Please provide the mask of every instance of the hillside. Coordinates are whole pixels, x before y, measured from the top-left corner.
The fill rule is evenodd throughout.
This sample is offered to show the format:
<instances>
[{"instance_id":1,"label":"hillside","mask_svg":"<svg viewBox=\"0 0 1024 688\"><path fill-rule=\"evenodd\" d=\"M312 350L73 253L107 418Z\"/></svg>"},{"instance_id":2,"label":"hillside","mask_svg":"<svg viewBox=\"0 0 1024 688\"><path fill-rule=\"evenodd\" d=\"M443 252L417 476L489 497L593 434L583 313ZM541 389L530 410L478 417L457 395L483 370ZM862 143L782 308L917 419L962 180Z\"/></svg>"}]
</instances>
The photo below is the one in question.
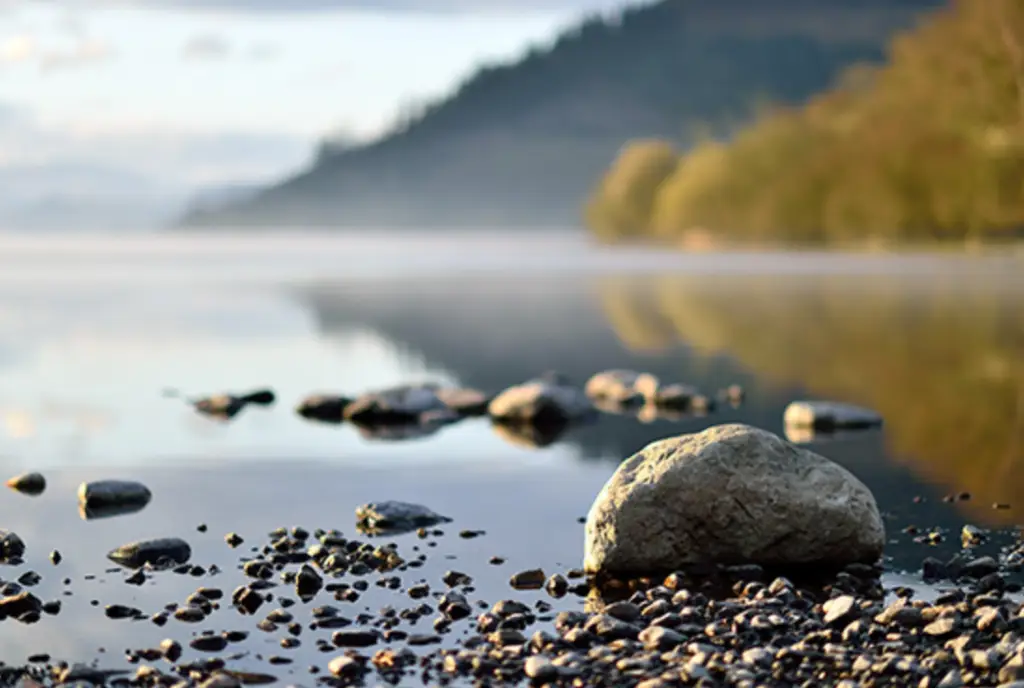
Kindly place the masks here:
<instances>
[{"instance_id":1,"label":"hillside","mask_svg":"<svg viewBox=\"0 0 1024 688\"><path fill-rule=\"evenodd\" d=\"M654 237L674 241L698 235L713 241L874 243L994 240L1024 236L1024 2L1019 0L954 0L890 42L884 66L850 70L829 90L803 106L765 111L757 121L727 142L708 140L681 157L672 141L647 139L628 145L596 189L585 209L589 226L604 238Z\"/></svg>"},{"instance_id":2,"label":"hillside","mask_svg":"<svg viewBox=\"0 0 1024 688\"><path fill-rule=\"evenodd\" d=\"M592 18L557 39L550 48L531 50L516 63L482 68L451 94L377 142L321 155L309 169L251 198L222 208L192 211L182 223L189 226L326 225L368 226L579 225L581 203L626 140L635 137L669 138L681 146L692 139L693 125L710 125L714 131L728 131L749 119L757 102L797 103L826 88L843 68L858 61L882 59L884 42L896 30L910 25L919 12L933 8L942 0L698 0L665 0L606 18Z\"/></svg>"}]
</instances>

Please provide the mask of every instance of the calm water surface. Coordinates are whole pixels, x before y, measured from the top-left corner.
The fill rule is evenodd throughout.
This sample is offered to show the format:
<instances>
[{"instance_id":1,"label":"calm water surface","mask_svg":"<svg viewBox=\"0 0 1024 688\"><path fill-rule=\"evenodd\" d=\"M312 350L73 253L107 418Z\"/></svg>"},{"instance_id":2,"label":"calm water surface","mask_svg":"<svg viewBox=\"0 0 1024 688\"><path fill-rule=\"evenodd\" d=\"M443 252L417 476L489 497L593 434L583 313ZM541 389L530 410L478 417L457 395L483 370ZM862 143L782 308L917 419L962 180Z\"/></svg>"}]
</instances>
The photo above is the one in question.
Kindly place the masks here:
<instances>
[{"instance_id":1,"label":"calm water surface","mask_svg":"<svg viewBox=\"0 0 1024 688\"><path fill-rule=\"evenodd\" d=\"M44 576L36 594L65 600L63 612L30 627L0 623L4 663L19 663L35 652L118 665L124 650L207 629L253 628L229 608L196 626L173 621L162 630L146 622L110 621L91 602L129 604L151 612L184 597L200 583L233 589L242 579L221 536L235 530L255 545L275 526L335 527L351 533L354 507L369 500L399 499L423 503L456 519L433 547L411 535L399 538L401 552L429 554L427 565L404 579L436 582L447 568L474 574L480 599L512 597L506 578L515 570L541 565L550 573L578 565L582 554L582 516L618 461L655 439L737 420L782 433L782 411L793 398L827 398L868 405L886 416L885 431L811 440L814 449L842 463L872 487L889 520L891 583L912 581L922 556L952 554L964 523L997 529L1010 538L1024 511L1024 263L1013 257L848 256L819 254L680 255L590 248L575 236L526 233L475 238L449 233L428 242L423 235L92 237L0 238L0 462L8 475L32 468L46 473L50 486L40 498L0 492L0 525L20 534L29 547L24 568L0 570L7 581L32 568ZM735 382L749 395L742 407L674 421L609 416L543 446L497 433L484 421L469 420L425 438L396 443L367 439L353 428L315 425L291 413L299 398L318 391L357 392L402 382L439 381L495 391L552 368L580 380L606 367L633 367L714 391ZM125 585L103 555L128 540L169 535L190 540L196 562L226 569L207 581L168 573L141 587ZM137 515L85 522L77 514L74 491L82 480L113 477L143 480L154 489L153 503ZM168 386L195 394L266 386L279 393L275 407L247 410L231 423L212 422L160 393ZM309 634L298 649L283 650L277 634L253 633L238 666L263 667L256 655L293 656L295 664L272 669L289 683L303 683L307 664L325 665ZM909 524L944 527L954 536L935 549L900 531ZM403 594L372 587L355 607L411 606ZM484 529L487 535L469 541L454 536L462 528ZM948 504L943 495L967 491L972 499ZM65 555L57 568L46 559L54 547ZM493 554L508 558L502 567L486 563Z\"/></svg>"}]
</instances>

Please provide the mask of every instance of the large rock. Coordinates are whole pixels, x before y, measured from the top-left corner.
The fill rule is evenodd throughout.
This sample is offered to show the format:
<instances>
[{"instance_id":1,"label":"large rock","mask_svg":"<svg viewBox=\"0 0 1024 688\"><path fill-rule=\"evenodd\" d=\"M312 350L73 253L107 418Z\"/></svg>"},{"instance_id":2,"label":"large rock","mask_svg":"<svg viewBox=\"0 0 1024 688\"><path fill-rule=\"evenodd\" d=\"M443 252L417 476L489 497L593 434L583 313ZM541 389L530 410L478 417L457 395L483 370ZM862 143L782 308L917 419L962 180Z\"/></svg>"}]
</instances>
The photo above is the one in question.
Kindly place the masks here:
<instances>
[{"instance_id":1,"label":"large rock","mask_svg":"<svg viewBox=\"0 0 1024 688\"><path fill-rule=\"evenodd\" d=\"M539 378L509 388L497 395L488 405L488 412L493 419L499 422L518 424L522 423L555 425L579 421L593 416L595 408L583 390L571 385L565 377L555 373L547 373Z\"/></svg>"},{"instance_id":2,"label":"large rock","mask_svg":"<svg viewBox=\"0 0 1024 688\"><path fill-rule=\"evenodd\" d=\"M844 468L823 457L789 443L769 432L740 424L729 424L652 443L620 465L594 502L586 522L585 569L623 576L667 572L698 564L759 564L767 566L840 565L856 562L874 563L881 555L885 539L884 527L874 497L866 486Z\"/></svg>"}]
</instances>

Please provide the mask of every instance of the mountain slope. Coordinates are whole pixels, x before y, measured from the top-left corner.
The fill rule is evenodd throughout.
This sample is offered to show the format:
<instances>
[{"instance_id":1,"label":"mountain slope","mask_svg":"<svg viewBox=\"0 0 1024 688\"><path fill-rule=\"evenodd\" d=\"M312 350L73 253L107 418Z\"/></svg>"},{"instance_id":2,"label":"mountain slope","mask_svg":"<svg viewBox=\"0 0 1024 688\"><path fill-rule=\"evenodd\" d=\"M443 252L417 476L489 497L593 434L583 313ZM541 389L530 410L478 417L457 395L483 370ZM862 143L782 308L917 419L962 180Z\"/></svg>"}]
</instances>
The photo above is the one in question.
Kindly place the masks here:
<instances>
[{"instance_id":1,"label":"mountain slope","mask_svg":"<svg viewBox=\"0 0 1024 688\"><path fill-rule=\"evenodd\" d=\"M636 137L668 137L685 144L687 124L706 123L718 130L729 129L748 119L757 101L800 102L826 87L841 70L854 62L881 59L883 45L891 33L910 24L919 12L936 7L938 0L718 0L665 0L608 18L592 18L559 38L549 50L533 49L515 64L482 68L448 98L429 107L419 117L374 143L321 156L310 169L245 201L213 211L194 211L183 220L187 226L326 225L369 226L578 225L580 204L625 140Z\"/></svg>"}]
</instances>

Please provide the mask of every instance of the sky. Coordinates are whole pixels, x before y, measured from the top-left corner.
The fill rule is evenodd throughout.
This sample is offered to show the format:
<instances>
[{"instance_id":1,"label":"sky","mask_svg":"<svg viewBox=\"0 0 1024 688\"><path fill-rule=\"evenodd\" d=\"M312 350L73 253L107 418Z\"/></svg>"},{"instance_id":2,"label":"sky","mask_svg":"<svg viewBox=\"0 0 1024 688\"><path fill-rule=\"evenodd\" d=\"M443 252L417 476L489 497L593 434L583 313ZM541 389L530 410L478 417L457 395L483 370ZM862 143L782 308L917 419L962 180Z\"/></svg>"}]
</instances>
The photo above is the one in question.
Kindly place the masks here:
<instances>
[{"instance_id":1,"label":"sky","mask_svg":"<svg viewBox=\"0 0 1024 688\"><path fill-rule=\"evenodd\" d=\"M546 43L586 13L619 7L625 0L0 0L0 188L6 188L0 207L68 190L87 195L118 189L157 194L275 179L308 163L316 141L326 135L367 138L387 128L402 108L446 93L481 63L514 58L530 45Z\"/></svg>"}]
</instances>

